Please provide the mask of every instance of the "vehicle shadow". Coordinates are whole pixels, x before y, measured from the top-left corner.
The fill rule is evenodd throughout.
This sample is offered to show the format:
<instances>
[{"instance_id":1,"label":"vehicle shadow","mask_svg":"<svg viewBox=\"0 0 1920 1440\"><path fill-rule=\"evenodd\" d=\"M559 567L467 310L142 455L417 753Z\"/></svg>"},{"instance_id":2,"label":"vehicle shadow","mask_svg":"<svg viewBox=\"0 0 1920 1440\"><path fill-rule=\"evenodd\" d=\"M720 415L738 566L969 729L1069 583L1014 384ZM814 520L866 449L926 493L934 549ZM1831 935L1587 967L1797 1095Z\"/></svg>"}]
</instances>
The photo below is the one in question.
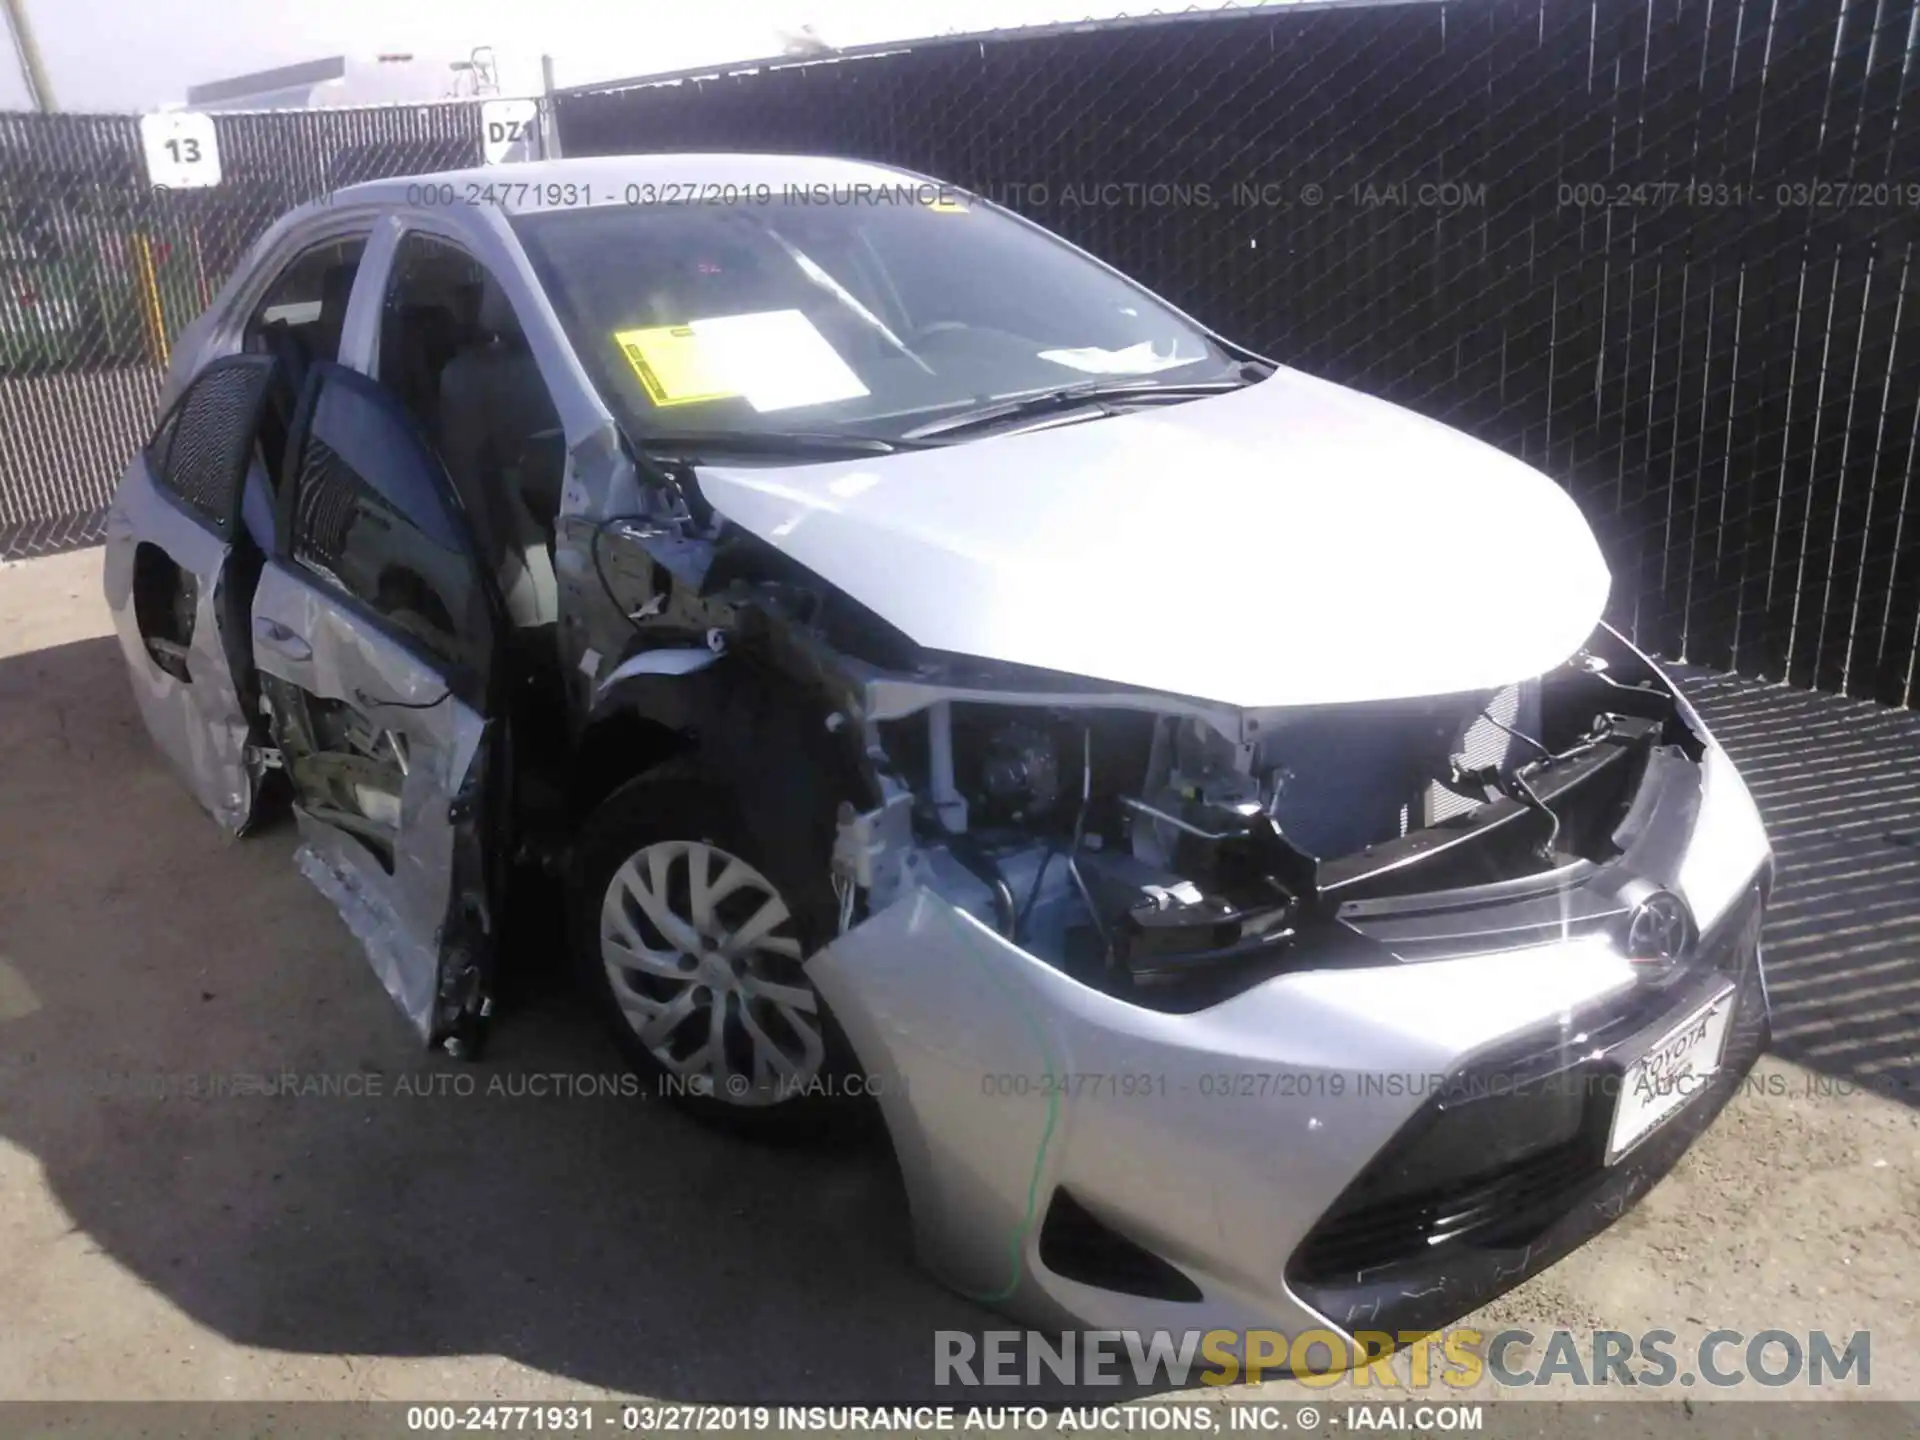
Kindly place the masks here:
<instances>
[{"instance_id":1,"label":"vehicle shadow","mask_svg":"<svg viewBox=\"0 0 1920 1440\"><path fill-rule=\"evenodd\" d=\"M567 984L557 932L520 946L517 1002L477 1065L427 1055L399 1017L337 917L293 870L290 826L225 844L164 767L137 719L115 641L102 638L0 660L0 1136L31 1152L76 1231L196 1321L239 1344L298 1352L398 1356L498 1354L585 1385L672 1399L742 1402L964 1403L973 1396L934 1386L935 1332L1007 1325L926 1278L911 1262L904 1197L891 1158L875 1139L812 1150L770 1150L708 1132L657 1100L624 1096L620 1061Z\"/></svg>"}]
</instances>

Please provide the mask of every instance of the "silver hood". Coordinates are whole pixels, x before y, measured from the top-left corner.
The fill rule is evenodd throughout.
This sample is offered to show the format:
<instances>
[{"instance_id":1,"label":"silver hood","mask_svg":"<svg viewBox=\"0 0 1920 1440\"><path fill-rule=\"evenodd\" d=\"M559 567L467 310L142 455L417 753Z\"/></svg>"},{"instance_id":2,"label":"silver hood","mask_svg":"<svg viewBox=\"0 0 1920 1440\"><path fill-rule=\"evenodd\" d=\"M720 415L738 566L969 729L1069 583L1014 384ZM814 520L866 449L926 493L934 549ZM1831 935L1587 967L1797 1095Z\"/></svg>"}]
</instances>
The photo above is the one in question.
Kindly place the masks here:
<instances>
[{"instance_id":1,"label":"silver hood","mask_svg":"<svg viewBox=\"0 0 1920 1440\"><path fill-rule=\"evenodd\" d=\"M1533 468L1456 431L1374 398L1284 368L1265 381L1228 394L1109 418L873 459L779 468L703 467L699 485L714 509L829 581L925 647L1251 708L1389 699L1496 687L1543 672L1576 651L1600 619L1610 578L1592 534L1569 496Z\"/></svg>"}]
</instances>

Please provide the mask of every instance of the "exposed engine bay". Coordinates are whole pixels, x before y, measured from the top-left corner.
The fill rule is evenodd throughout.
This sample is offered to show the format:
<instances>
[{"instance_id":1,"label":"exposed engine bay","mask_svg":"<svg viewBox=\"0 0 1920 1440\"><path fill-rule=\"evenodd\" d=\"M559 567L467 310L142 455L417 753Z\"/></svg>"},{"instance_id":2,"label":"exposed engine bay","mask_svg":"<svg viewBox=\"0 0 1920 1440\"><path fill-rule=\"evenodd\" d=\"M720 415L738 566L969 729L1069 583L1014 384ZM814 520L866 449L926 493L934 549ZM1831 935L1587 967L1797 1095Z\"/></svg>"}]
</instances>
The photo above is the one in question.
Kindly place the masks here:
<instances>
[{"instance_id":1,"label":"exposed engine bay","mask_svg":"<svg viewBox=\"0 0 1920 1440\"><path fill-rule=\"evenodd\" d=\"M1470 887L1552 872L1576 860L1605 861L1652 747L1689 742L1659 690L1614 679L1615 659L1588 650L1561 671L1496 693L1240 718L1242 739L1207 716L944 700L879 728L910 790L903 827L889 811L847 821L849 856L872 851L871 827L892 822L891 849L905 851L900 873L872 872L867 904L884 907L891 884L928 883L1027 949L1089 982L1151 1002L1156 991L1173 1004L1190 983L1209 994L1232 970L1243 982L1286 964L1294 941L1349 899Z\"/></svg>"},{"instance_id":2,"label":"exposed engine bay","mask_svg":"<svg viewBox=\"0 0 1920 1440\"><path fill-rule=\"evenodd\" d=\"M648 636L699 638L718 668L750 666L779 694L799 693L870 798L839 797L829 864L842 932L918 887L930 888L1031 953L1089 984L1144 1004L1180 1010L1294 964L1310 931L1328 932L1346 902L1504 884L1608 859L1654 750L1699 751L1661 678L1607 627L1555 671L1498 690L1406 700L1251 711L921 650L788 560L725 525L714 548L657 532L619 532L596 558L596 577Z\"/></svg>"}]
</instances>

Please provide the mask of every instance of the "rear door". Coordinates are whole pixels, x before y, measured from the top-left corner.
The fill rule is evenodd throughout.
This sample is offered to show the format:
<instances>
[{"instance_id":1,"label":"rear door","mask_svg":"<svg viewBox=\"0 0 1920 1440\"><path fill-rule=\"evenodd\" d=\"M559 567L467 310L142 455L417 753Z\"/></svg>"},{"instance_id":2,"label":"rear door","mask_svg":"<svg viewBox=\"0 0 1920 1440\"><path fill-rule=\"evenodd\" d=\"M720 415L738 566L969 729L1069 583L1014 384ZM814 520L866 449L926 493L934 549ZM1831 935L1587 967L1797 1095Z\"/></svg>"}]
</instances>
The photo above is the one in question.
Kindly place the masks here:
<instances>
[{"instance_id":1,"label":"rear door","mask_svg":"<svg viewBox=\"0 0 1920 1440\"><path fill-rule=\"evenodd\" d=\"M337 364L316 364L301 396L278 500L274 555L261 579L251 612L253 643L273 731L292 784L306 874L341 910L390 993L429 1043L477 1044L488 1001L499 893L497 856L504 850L505 738L491 691L501 614L497 588L475 558L471 532L437 456L399 400L376 382Z\"/></svg>"},{"instance_id":2,"label":"rear door","mask_svg":"<svg viewBox=\"0 0 1920 1440\"><path fill-rule=\"evenodd\" d=\"M105 587L146 729L194 794L229 834L241 832L251 819L266 759L254 730L253 677L247 635L251 588L264 557L240 526L240 510L262 408L274 368L272 358L254 355L218 359L199 374L164 417L151 442L128 466L109 512L104 570Z\"/></svg>"}]
</instances>

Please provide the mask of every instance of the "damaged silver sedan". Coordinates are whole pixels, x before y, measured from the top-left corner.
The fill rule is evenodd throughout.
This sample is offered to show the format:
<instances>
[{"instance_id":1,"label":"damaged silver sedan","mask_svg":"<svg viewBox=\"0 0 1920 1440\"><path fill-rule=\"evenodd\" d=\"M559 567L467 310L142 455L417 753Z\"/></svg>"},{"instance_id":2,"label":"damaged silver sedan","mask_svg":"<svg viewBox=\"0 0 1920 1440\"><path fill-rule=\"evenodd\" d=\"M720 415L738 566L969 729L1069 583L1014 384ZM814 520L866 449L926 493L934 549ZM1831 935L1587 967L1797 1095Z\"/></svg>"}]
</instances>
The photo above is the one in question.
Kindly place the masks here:
<instances>
[{"instance_id":1,"label":"damaged silver sedan","mask_svg":"<svg viewBox=\"0 0 1920 1440\"><path fill-rule=\"evenodd\" d=\"M147 726L204 807L231 833L290 802L306 875L336 904L423 1041L473 1055L489 1022L501 928L525 866L564 876L578 967L631 1063L708 1120L766 1131L834 1124L853 1080L877 1099L904 1173L922 1260L956 1289L1032 1320L1118 1328L1431 1329L1519 1281L1617 1217L1717 1114L1768 1036L1758 932L1772 861L1754 805L1724 752L1660 671L1600 620L1610 579L1586 523L1549 479L1462 434L1240 349L1076 249L982 199L882 167L812 159L699 156L569 161L355 186L277 223L177 350L160 423L113 506L105 581Z\"/></svg>"}]
</instances>

